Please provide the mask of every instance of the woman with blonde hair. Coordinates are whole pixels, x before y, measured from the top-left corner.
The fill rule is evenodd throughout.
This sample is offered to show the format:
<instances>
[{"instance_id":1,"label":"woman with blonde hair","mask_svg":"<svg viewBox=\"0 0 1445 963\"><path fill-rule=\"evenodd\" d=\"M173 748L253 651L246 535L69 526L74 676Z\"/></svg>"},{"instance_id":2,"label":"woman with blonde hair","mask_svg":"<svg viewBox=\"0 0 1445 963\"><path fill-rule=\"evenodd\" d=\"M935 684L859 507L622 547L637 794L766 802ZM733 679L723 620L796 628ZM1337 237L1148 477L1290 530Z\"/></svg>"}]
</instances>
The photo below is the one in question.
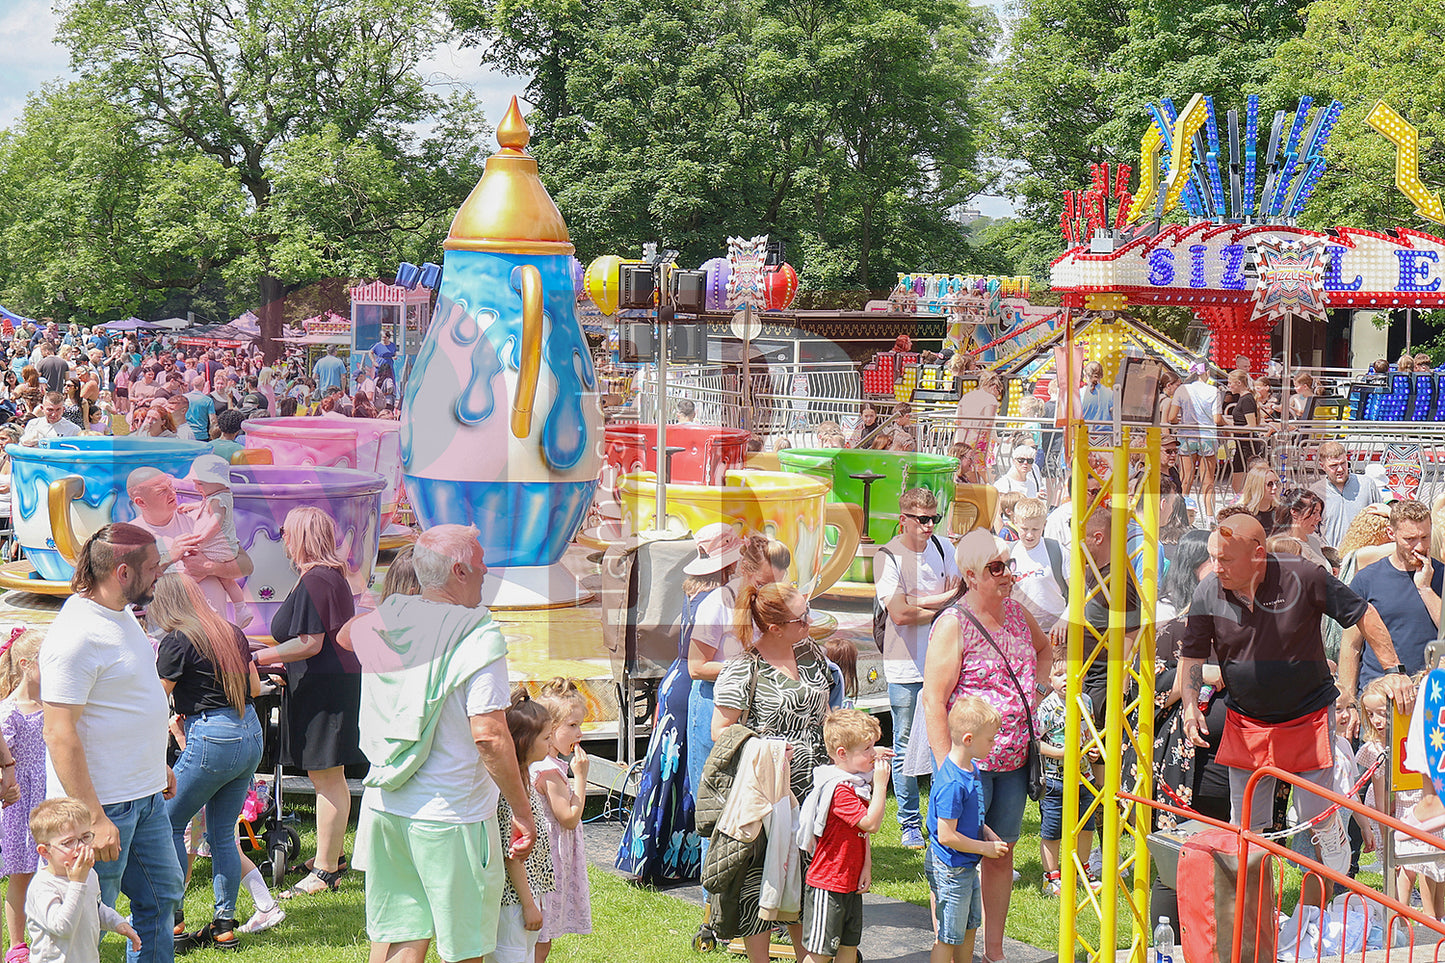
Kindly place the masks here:
<instances>
[{"instance_id":1,"label":"woman with blonde hair","mask_svg":"<svg viewBox=\"0 0 1445 963\"><path fill-rule=\"evenodd\" d=\"M1267 537L1275 532L1276 526L1276 511L1279 505L1280 478L1276 471L1266 465L1259 465L1249 470L1242 486L1239 504L1259 521Z\"/></svg>"},{"instance_id":2,"label":"woman with blonde hair","mask_svg":"<svg viewBox=\"0 0 1445 963\"><path fill-rule=\"evenodd\" d=\"M196 931L175 936L178 951L206 946L235 949L237 942L236 904L243 873L236 835L237 822L262 752L262 729L251 699L260 693L260 682L244 632L212 611L195 579L180 572L159 577L145 615L150 630L161 635L157 648L157 670L184 728L184 748L174 767L176 788L166 808L180 865L187 865L185 829L203 808L211 847L214 905L213 921Z\"/></svg>"},{"instance_id":3,"label":"woman with blonde hair","mask_svg":"<svg viewBox=\"0 0 1445 963\"><path fill-rule=\"evenodd\" d=\"M756 532L740 538L729 523L713 523L695 532L699 555L685 566L684 603L682 634L687 637L687 672L691 681L687 714L687 764L690 786L698 786L703 764L712 746L711 725L713 717L715 682L728 660L744 652L752 640L750 632L745 641L735 633L735 611L737 600L746 587L786 581L792 555L786 545Z\"/></svg>"},{"instance_id":4,"label":"woman with blonde hair","mask_svg":"<svg viewBox=\"0 0 1445 963\"><path fill-rule=\"evenodd\" d=\"M994 422L1005 394L1005 385L1002 377L997 371L987 370L980 373L976 388L961 395L957 406L955 443L966 443L972 446L974 455L971 473L978 478L988 478L988 459L991 453L994 435Z\"/></svg>"},{"instance_id":5,"label":"woman with blonde hair","mask_svg":"<svg viewBox=\"0 0 1445 963\"><path fill-rule=\"evenodd\" d=\"M774 582L760 586L745 585L738 597L735 613L735 634L745 641L745 653L728 661L717 679L711 733L716 740L728 726L741 723L763 737L785 739L792 750L788 776L794 796L802 800L812 787L814 768L828 763L828 754L823 744L822 725L829 706L832 678L825 656L809 636L810 612L807 597L790 585ZM737 931L718 934L726 938L742 936L751 963L769 960L768 943L773 920L760 917L763 860L756 860L744 878L736 902ZM798 959L803 959L801 924L792 921L788 925Z\"/></svg>"},{"instance_id":6,"label":"woman with blonde hair","mask_svg":"<svg viewBox=\"0 0 1445 963\"><path fill-rule=\"evenodd\" d=\"M284 899L336 889L345 867L342 850L351 801L343 767L368 761L359 748L360 670L356 656L338 643L337 633L355 614L353 595L346 576L346 564L338 554L334 520L318 508L304 505L287 513L281 533L286 554L300 574L296 584L273 617L270 628L276 644L256 652L256 661L262 665L298 662L305 664L300 678L292 682L288 701L286 762L306 771L317 791L317 853L310 873L280 895Z\"/></svg>"}]
</instances>

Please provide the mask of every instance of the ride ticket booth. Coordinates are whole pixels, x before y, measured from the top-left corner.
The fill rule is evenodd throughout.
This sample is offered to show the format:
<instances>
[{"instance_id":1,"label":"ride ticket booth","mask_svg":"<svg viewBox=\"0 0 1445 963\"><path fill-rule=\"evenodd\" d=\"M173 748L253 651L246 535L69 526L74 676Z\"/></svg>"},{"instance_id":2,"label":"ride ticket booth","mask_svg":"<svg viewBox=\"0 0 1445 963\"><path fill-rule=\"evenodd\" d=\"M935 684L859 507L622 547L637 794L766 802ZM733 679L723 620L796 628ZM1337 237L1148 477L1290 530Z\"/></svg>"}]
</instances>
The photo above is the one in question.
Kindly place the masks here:
<instances>
[{"instance_id":1,"label":"ride ticket booth","mask_svg":"<svg viewBox=\"0 0 1445 963\"><path fill-rule=\"evenodd\" d=\"M413 289L378 281L350 289L351 308L350 349L349 369L353 377L367 359L371 347L379 341L383 330L389 330L398 347L393 369L399 391L404 384L406 373L417 353L430 321L433 291L419 284Z\"/></svg>"}]
</instances>

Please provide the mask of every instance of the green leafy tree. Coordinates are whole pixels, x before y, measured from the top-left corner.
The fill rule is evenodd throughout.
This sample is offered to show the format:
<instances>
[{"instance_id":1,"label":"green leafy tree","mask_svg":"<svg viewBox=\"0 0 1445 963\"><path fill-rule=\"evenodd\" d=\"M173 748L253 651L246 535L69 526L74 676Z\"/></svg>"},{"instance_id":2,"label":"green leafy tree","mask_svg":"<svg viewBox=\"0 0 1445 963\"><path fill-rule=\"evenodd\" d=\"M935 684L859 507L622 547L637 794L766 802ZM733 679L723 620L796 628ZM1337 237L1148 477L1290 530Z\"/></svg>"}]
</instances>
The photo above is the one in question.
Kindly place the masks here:
<instances>
[{"instance_id":1,"label":"green leafy tree","mask_svg":"<svg viewBox=\"0 0 1445 963\"><path fill-rule=\"evenodd\" d=\"M237 228L248 206L237 177L207 156L170 150L147 140L137 114L108 100L89 82L50 86L31 98L21 120L0 141L0 293L13 308L66 320L92 320L137 311L162 300L169 289L195 287L238 254L246 240Z\"/></svg>"},{"instance_id":2,"label":"green leafy tree","mask_svg":"<svg viewBox=\"0 0 1445 963\"><path fill-rule=\"evenodd\" d=\"M1271 63L1277 72L1276 88L1309 94L1322 101L1337 98L1346 106L1325 153L1329 165L1305 210L1301 221L1313 227L1344 225L1382 230L1388 227L1408 226L1436 233L1442 228L1414 214L1414 206L1394 186L1396 147L1363 120L1377 100L1383 99L1419 130L1419 174L1431 192L1445 188L1445 167L1437 149L1445 132L1445 76L1439 71L1439 38L1445 34L1445 9L1439 5L1387 3L1382 0L1314 0L1302 35L1280 46Z\"/></svg>"},{"instance_id":3,"label":"green leafy tree","mask_svg":"<svg viewBox=\"0 0 1445 963\"><path fill-rule=\"evenodd\" d=\"M236 182L246 195L232 221L245 243L222 265L234 286L252 286L260 300L263 336L278 335L285 294L328 273L376 274L423 240L422 250L434 251L450 217L478 176L485 127L475 103L466 95L445 99L427 89L417 68L441 38L446 22L434 0L253 0L238 5L196 0L72 0L63 7L58 38L70 48L75 67L133 117L144 140L193 161L204 159ZM431 124L434 133L423 139L414 132Z\"/></svg>"},{"instance_id":4,"label":"green leafy tree","mask_svg":"<svg viewBox=\"0 0 1445 963\"><path fill-rule=\"evenodd\" d=\"M532 77L534 144L546 180L583 254L634 253L644 241L661 240L693 264L722 252L727 235L765 233L786 239L805 286L813 291L888 287L896 270L965 268L968 248L947 211L982 188L976 157L982 121L977 94L994 25L989 15L958 1L852 0L792 3L746 0L700 5L673 0L622 0L583 7L560 0L452 0L453 17L486 47L485 62Z\"/></svg>"}]
</instances>

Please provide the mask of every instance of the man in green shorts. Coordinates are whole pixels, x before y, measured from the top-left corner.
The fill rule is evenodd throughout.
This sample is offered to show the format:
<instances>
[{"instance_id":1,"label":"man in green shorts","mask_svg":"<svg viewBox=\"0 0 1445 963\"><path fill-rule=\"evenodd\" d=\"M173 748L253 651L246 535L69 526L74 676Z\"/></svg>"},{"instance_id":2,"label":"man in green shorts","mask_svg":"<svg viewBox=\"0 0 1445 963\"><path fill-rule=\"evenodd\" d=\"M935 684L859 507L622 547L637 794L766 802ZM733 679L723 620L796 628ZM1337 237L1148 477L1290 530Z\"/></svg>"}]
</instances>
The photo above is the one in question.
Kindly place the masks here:
<instances>
[{"instance_id":1,"label":"man in green shorts","mask_svg":"<svg viewBox=\"0 0 1445 963\"><path fill-rule=\"evenodd\" d=\"M422 963L433 938L444 963L476 960L494 951L504 876L502 838L496 818L499 794L505 796L515 817L506 832L512 855L525 857L535 838L528 793L504 716L510 694L503 633L480 602L485 566L475 527L440 524L418 537L412 560L421 595L393 594L351 627L351 642L363 671L360 724L362 748L371 764L359 818L355 864L366 872L366 917L373 958L395 963Z\"/></svg>"}]
</instances>

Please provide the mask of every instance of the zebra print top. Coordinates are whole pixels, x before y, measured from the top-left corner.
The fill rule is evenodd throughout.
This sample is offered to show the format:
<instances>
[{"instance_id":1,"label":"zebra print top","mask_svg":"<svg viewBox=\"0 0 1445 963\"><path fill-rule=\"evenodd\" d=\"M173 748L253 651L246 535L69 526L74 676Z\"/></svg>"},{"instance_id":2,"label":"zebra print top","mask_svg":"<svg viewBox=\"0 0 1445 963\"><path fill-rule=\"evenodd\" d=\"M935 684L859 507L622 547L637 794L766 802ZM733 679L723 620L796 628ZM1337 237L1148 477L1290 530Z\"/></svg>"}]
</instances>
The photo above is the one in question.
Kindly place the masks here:
<instances>
[{"instance_id":1,"label":"zebra print top","mask_svg":"<svg viewBox=\"0 0 1445 963\"><path fill-rule=\"evenodd\" d=\"M721 708L742 710L741 722L764 736L787 738L793 748L790 776L791 791L801 801L811 789L813 769L828 762L828 755L823 743L822 724L828 709L832 678L827 663L814 643L807 641L795 648L799 678L795 681L779 669L750 653L728 660L717 678L714 691L715 705Z\"/></svg>"}]
</instances>

